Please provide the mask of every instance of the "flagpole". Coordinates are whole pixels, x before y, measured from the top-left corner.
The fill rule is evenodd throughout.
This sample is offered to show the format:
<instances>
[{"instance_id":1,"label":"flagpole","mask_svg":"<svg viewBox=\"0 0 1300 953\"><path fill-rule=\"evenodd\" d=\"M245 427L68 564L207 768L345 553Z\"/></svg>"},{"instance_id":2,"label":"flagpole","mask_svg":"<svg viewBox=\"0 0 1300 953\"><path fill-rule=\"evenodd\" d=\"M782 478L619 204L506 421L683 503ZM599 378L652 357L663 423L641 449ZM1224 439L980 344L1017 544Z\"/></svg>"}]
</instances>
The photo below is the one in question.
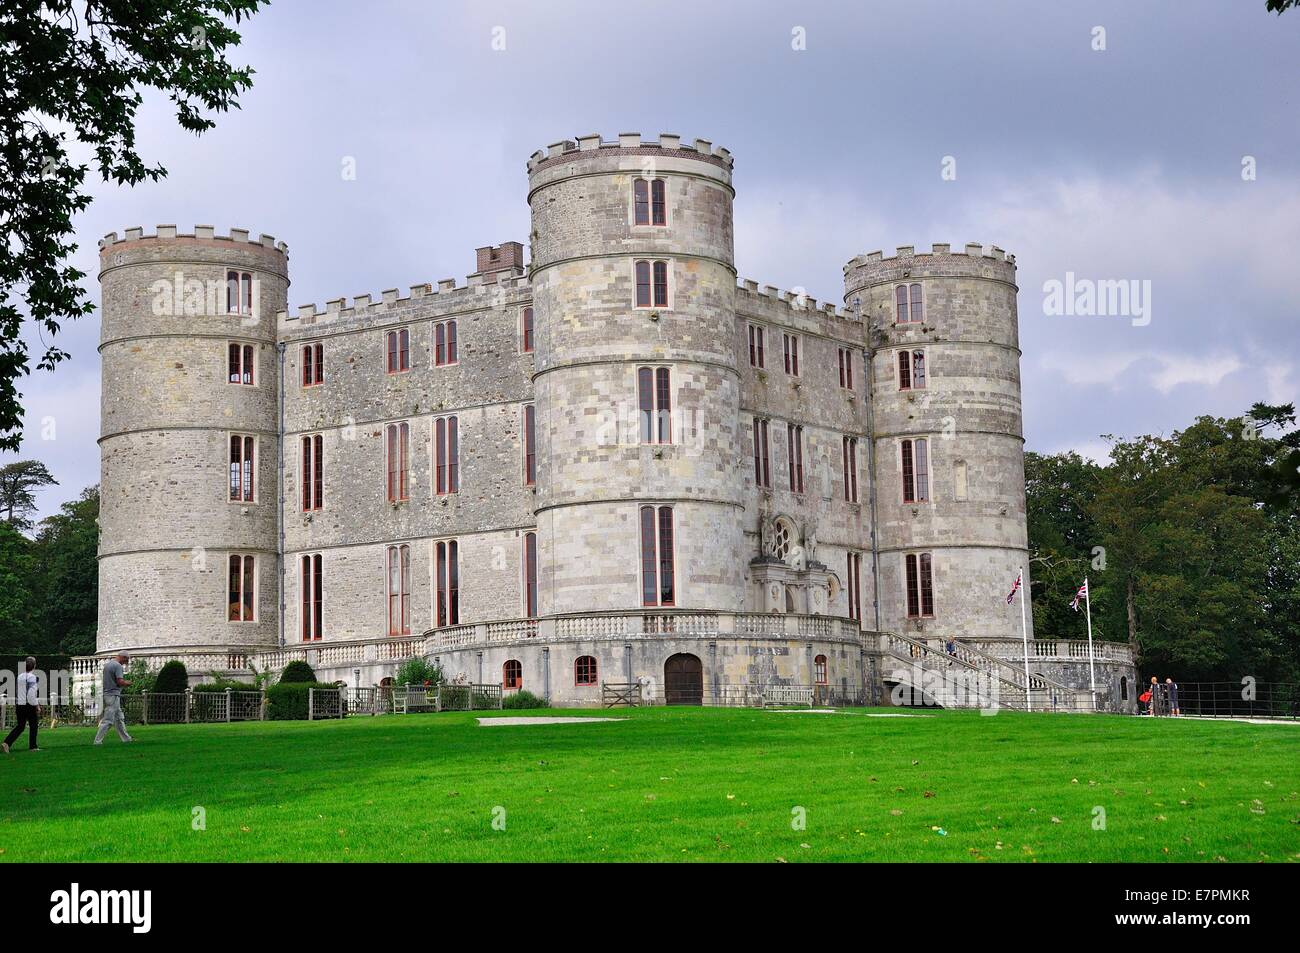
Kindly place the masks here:
<instances>
[{"instance_id":1,"label":"flagpole","mask_svg":"<svg viewBox=\"0 0 1300 953\"><path fill-rule=\"evenodd\" d=\"M1094 712L1097 712L1097 697L1095 677L1093 642L1090 612L1090 587L1087 577L1085 576L1084 592L1087 617L1087 626L1089 653L1090 685Z\"/></svg>"},{"instance_id":2,"label":"flagpole","mask_svg":"<svg viewBox=\"0 0 1300 953\"><path fill-rule=\"evenodd\" d=\"M1024 672L1026 683L1026 701L1027 711L1032 711L1031 688L1029 669L1029 654L1027 636L1026 610L1025 605L1027 587L1023 581L1023 566L1019 570L1021 615L1022 619L1022 638L1024 646Z\"/></svg>"}]
</instances>

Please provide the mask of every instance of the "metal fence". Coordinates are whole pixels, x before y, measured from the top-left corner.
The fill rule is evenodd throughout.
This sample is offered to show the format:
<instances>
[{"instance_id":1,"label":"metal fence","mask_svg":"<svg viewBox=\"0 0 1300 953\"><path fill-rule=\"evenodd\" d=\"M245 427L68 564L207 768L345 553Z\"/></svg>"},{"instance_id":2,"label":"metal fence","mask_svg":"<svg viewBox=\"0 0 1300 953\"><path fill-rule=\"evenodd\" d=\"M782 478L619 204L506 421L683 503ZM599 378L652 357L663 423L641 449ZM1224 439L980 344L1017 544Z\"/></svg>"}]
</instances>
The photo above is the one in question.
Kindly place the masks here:
<instances>
[{"instance_id":1,"label":"metal fence","mask_svg":"<svg viewBox=\"0 0 1300 953\"><path fill-rule=\"evenodd\" d=\"M1201 682L1179 683L1173 692L1167 684L1158 684L1153 704L1148 707L1158 716L1175 715L1199 717L1238 717L1300 719L1300 683L1247 682Z\"/></svg>"},{"instance_id":2,"label":"metal fence","mask_svg":"<svg viewBox=\"0 0 1300 953\"><path fill-rule=\"evenodd\" d=\"M328 688L321 688L313 687L308 690L308 720L336 719L345 717L348 712L346 694L348 690L344 687Z\"/></svg>"}]
</instances>

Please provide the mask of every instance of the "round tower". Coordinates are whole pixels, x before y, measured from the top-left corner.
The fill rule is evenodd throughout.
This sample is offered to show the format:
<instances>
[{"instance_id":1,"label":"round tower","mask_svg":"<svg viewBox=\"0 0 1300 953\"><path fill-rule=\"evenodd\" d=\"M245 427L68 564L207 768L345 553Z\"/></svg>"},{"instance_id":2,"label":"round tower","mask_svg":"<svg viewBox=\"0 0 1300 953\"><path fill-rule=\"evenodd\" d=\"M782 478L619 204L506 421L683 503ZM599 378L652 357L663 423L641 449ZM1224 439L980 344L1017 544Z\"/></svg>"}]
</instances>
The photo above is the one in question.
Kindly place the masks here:
<instances>
[{"instance_id":1,"label":"round tower","mask_svg":"<svg viewBox=\"0 0 1300 953\"><path fill-rule=\"evenodd\" d=\"M654 142L626 133L610 143L595 135L555 144L528 161L532 248L531 276L537 329L535 387L539 426L537 500L542 615L656 607L742 609L744 604L739 378L735 349L731 155L703 139L687 144L667 133Z\"/></svg>"},{"instance_id":2,"label":"round tower","mask_svg":"<svg viewBox=\"0 0 1300 953\"><path fill-rule=\"evenodd\" d=\"M278 645L279 363L275 340L276 312L285 309L288 283L286 246L266 234L252 240L244 229L219 237L210 226L197 226L192 234L178 235L175 226L159 225L154 236L131 227L122 239L112 232L100 242L102 401L98 651L137 649L230 651Z\"/></svg>"},{"instance_id":3,"label":"round tower","mask_svg":"<svg viewBox=\"0 0 1300 953\"><path fill-rule=\"evenodd\" d=\"M852 259L845 267L845 302L862 313L872 354L872 393L874 420L874 485L878 529L881 626L887 630L943 637L1020 636L1020 610L1005 600L1021 567L1029 588L1018 335L1014 257L971 243L957 253L938 243L929 253L899 247L895 257L884 259L879 251Z\"/></svg>"}]
</instances>

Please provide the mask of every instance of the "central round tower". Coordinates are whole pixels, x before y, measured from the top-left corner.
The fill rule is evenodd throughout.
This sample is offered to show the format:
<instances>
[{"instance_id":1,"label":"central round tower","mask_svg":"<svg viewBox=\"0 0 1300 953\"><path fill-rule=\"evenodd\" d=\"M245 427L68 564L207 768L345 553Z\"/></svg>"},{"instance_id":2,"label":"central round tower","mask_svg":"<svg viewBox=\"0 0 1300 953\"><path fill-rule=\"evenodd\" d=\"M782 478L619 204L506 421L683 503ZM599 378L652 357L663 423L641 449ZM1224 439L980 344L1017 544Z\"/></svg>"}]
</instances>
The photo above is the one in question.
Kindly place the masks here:
<instances>
[{"instance_id":1,"label":"central round tower","mask_svg":"<svg viewBox=\"0 0 1300 953\"><path fill-rule=\"evenodd\" d=\"M703 139L687 145L668 133L653 142L625 133L612 143L590 136L554 144L528 161L532 252L531 277L537 328L535 390L539 424L536 514L540 544L541 611L542 615L662 607L738 610L744 607L743 550L739 423L739 378L733 345L735 278L733 247L731 155Z\"/></svg>"}]
</instances>

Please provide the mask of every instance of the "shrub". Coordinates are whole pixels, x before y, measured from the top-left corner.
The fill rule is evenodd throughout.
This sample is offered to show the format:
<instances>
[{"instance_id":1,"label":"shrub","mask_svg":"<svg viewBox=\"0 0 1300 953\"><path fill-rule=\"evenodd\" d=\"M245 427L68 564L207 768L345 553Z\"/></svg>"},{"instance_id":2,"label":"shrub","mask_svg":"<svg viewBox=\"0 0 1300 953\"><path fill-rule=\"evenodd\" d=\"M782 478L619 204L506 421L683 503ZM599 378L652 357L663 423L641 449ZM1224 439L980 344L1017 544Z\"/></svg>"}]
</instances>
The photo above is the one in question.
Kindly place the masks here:
<instances>
[{"instance_id":1,"label":"shrub","mask_svg":"<svg viewBox=\"0 0 1300 953\"><path fill-rule=\"evenodd\" d=\"M268 688L266 696L267 704L266 716L268 720L306 720L308 717L309 689L324 687L315 683L293 682L281 682Z\"/></svg>"},{"instance_id":2,"label":"shrub","mask_svg":"<svg viewBox=\"0 0 1300 953\"><path fill-rule=\"evenodd\" d=\"M526 690L522 690L505 695L502 702L502 709L532 709L549 707L548 702L544 699Z\"/></svg>"},{"instance_id":3,"label":"shrub","mask_svg":"<svg viewBox=\"0 0 1300 953\"><path fill-rule=\"evenodd\" d=\"M144 659L138 658L130 661L124 677L130 684L123 690L127 694L135 695L148 691L154 691L156 675L150 671Z\"/></svg>"},{"instance_id":4,"label":"shrub","mask_svg":"<svg viewBox=\"0 0 1300 953\"><path fill-rule=\"evenodd\" d=\"M180 660L170 660L163 665L154 681L154 685L151 691L158 693L184 693L188 687L188 675L185 665Z\"/></svg>"},{"instance_id":5,"label":"shrub","mask_svg":"<svg viewBox=\"0 0 1300 953\"><path fill-rule=\"evenodd\" d=\"M228 689L232 691L259 691L257 685L228 678L218 677L210 681L193 686L192 691L196 693L222 693Z\"/></svg>"},{"instance_id":6,"label":"shrub","mask_svg":"<svg viewBox=\"0 0 1300 953\"><path fill-rule=\"evenodd\" d=\"M316 675L308 663L300 660L296 660L289 663L282 672L278 681L282 684L287 683L312 684L316 683Z\"/></svg>"},{"instance_id":7,"label":"shrub","mask_svg":"<svg viewBox=\"0 0 1300 953\"><path fill-rule=\"evenodd\" d=\"M394 678L394 684L398 686L411 685L427 685L434 688L443 682L442 670L422 657L412 657L401 664Z\"/></svg>"}]
</instances>

